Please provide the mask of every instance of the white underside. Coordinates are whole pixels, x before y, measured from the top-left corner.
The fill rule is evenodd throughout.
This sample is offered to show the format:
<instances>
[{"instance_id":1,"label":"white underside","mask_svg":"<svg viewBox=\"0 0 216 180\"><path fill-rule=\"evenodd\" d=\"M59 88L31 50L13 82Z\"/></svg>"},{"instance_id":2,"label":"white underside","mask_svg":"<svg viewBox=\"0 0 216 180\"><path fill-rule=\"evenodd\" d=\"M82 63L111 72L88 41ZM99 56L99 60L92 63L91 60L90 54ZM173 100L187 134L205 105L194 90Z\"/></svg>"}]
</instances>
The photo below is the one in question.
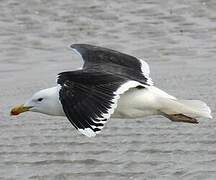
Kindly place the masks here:
<instances>
[{"instance_id":1,"label":"white underside","mask_svg":"<svg viewBox=\"0 0 216 180\"><path fill-rule=\"evenodd\" d=\"M127 92L120 96L120 98L118 102L118 105L114 113L111 117L114 118L138 118L153 115L157 115L162 113L158 110L162 107L161 106L158 102L158 98L161 97L173 99L175 99L175 97L169 95L163 91L153 86L151 86L141 89L133 88L127 91Z\"/></svg>"},{"instance_id":2,"label":"white underside","mask_svg":"<svg viewBox=\"0 0 216 180\"><path fill-rule=\"evenodd\" d=\"M212 118L210 108L204 102L197 100L179 100L154 86L147 86L146 88L142 89L133 88L128 91L121 96L117 108L112 116L114 118L138 118L153 115L173 114L183 114L187 116L195 118L200 117Z\"/></svg>"}]
</instances>

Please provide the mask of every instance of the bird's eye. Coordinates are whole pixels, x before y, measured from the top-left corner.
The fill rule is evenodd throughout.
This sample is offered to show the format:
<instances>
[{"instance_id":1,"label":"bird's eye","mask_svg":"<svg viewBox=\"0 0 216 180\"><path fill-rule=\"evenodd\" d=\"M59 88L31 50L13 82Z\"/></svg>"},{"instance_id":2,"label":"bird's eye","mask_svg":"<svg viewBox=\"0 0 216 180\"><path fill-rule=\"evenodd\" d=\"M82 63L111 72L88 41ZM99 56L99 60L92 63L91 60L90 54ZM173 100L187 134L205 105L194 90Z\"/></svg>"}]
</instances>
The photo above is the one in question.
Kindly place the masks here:
<instances>
[{"instance_id":1,"label":"bird's eye","mask_svg":"<svg viewBox=\"0 0 216 180\"><path fill-rule=\"evenodd\" d=\"M38 98L37 101L41 102L43 99L44 98Z\"/></svg>"}]
</instances>

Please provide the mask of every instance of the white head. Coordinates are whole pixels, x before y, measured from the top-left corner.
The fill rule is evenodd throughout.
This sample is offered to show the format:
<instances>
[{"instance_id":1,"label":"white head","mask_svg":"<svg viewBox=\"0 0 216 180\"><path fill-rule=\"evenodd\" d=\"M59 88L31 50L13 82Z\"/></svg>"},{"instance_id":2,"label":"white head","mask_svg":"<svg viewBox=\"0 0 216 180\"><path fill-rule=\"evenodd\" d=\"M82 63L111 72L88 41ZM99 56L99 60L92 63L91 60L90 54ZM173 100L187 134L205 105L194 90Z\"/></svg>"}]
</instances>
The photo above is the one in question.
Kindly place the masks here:
<instances>
[{"instance_id":1,"label":"white head","mask_svg":"<svg viewBox=\"0 0 216 180\"><path fill-rule=\"evenodd\" d=\"M63 112L61 104L59 100L59 88L58 86L50 88L41 90L37 92L28 100L25 103L21 105L15 106L11 111L11 115L17 115L19 114L27 111L38 112L45 114L52 115L62 115L62 111Z\"/></svg>"}]
</instances>

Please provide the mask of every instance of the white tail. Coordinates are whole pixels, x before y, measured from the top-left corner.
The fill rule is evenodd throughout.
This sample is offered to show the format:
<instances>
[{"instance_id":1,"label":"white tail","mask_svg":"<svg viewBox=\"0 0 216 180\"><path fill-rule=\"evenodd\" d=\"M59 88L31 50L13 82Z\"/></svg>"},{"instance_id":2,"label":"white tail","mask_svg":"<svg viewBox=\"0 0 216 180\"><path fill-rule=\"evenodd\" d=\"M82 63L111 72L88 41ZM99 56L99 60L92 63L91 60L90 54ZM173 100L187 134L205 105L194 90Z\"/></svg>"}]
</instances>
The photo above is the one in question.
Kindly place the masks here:
<instances>
[{"instance_id":1,"label":"white tail","mask_svg":"<svg viewBox=\"0 0 216 180\"><path fill-rule=\"evenodd\" d=\"M199 100L182 100L174 99L160 98L161 104L163 104L163 106L160 110L164 113L168 115L178 114L182 114L189 117L194 118L201 117L212 118L210 109L207 105L207 104Z\"/></svg>"},{"instance_id":2,"label":"white tail","mask_svg":"<svg viewBox=\"0 0 216 180\"><path fill-rule=\"evenodd\" d=\"M190 107L195 113L193 114L195 115L202 116L200 117L212 118L211 114L211 110L207 105L205 102L198 100L178 100L178 101L186 106Z\"/></svg>"}]
</instances>

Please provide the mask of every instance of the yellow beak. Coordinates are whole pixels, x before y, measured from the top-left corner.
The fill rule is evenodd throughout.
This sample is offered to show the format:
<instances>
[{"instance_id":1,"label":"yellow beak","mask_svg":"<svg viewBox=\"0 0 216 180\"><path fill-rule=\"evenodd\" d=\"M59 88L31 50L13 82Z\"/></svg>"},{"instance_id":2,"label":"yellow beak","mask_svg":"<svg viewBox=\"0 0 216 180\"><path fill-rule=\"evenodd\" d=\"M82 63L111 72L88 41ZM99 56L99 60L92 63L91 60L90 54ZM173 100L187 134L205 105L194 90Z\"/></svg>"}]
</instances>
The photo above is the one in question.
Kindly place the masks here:
<instances>
[{"instance_id":1,"label":"yellow beak","mask_svg":"<svg viewBox=\"0 0 216 180\"><path fill-rule=\"evenodd\" d=\"M19 115L19 114L24 112L29 111L30 108L32 108L32 106L24 106L24 104L20 105L18 105L12 108L10 114L16 116L14 115Z\"/></svg>"}]
</instances>

